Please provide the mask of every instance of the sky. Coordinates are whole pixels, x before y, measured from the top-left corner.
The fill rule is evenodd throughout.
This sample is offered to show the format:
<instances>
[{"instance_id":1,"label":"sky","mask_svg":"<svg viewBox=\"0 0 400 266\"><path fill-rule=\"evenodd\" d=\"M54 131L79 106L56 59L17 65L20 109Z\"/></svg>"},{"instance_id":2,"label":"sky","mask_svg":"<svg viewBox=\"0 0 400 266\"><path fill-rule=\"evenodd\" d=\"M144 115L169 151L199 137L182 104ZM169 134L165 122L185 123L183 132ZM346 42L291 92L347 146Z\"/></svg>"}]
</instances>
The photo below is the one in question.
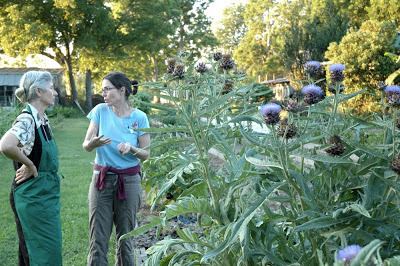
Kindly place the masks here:
<instances>
[{"instance_id":1,"label":"sky","mask_svg":"<svg viewBox=\"0 0 400 266\"><path fill-rule=\"evenodd\" d=\"M249 0L215 0L209 7L205 12L207 16L209 16L212 20L213 25L212 26L214 30L218 25L222 18L224 9L234 4L243 3L245 3Z\"/></svg>"}]
</instances>

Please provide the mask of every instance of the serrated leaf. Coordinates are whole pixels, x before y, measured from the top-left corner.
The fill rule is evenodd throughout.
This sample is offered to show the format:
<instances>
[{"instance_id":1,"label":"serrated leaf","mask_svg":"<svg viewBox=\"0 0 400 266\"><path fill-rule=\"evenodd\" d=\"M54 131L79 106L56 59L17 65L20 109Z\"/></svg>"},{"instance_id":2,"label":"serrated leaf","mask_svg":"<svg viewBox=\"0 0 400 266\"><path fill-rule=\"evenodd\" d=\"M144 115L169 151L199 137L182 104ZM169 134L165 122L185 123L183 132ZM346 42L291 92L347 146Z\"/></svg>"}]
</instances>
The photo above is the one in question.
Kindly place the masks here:
<instances>
[{"instance_id":1,"label":"serrated leaf","mask_svg":"<svg viewBox=\"0 0 400 266\"><path fill-rule=\"evenodd\" d=\"M322 155L316 155L310 154L306 152L297 152L295 153L294 153L290 156L296 156L301 157L315 161L327 163L336 164L356 164L351 160L347 158L334 157L330 156Z\"/></svg>"},{"instance_id":2,"label":"serrated leaf","mask_svg":"<svg viewBox=\"0 0 400 266\"><path fill-rule=\"evenodd\" d=\"M384 262L384 266L396 266L400 265L400 256L396 256L385 260Z\"/></svg>"},{"instance_id":3,"label":"serrated leaf","mask_svg":"<svg viewBox=\"0 0 400 266\"><path fill-rule=\"evenodd\" d=\"M265 160L250 156L246 155L245 156L246 161L247 161L253 165L260 167L271 168L276 168L283 169L283 168L280 164L272 162Z\"/></svg>"},{"instance_id":4,"label":"serrated leaf","mask_svg":"<svg viewBox=\"0 0 400 266\"><path fill-rule=\"evenodd\" d=\"M298 226L295 227L294 231L298 232L303 231L316 230L329 227L350 221L355 216L349 216L344 218L336 219L333 218L329 216L325 216L327 217L321 217L315 218Z\"/></svg>"},{"instance_id":5,"label":"serrated leaf","mask_svg":"<svg viewBox=\"0 0 400 266\"><path fill-rule=\"evenodd\" d=\"M365 206L363 206L359 204L351 204L350 206L346 207L343 211L343 213L345 213L350 210L352 210L361 214L366 217L371 218L370 214L369 213L364 207Z\"/></svg>"},{"instance_id":6,"label":"serrated leaf","mask_svg":"<svg viewBox=\"0 0 400 266\"><path fill-rule=\"evenodd\" d=\"M225 240L218 246L214 249L206 253L200 261L205 262L221 253L227 248L232 245L232 244L239 236L243 236L243 230L247 230L247 226L255 214L258 208L263 205L266 200L267 200L269 195L278 188L284 185L286 182L282 182L273 185L273 186L266 190L261 193L260 198L255 202L248 207L239 220L229 225L230 227L229 234L227 230L225 236Z\"/></svg>"}]
</instances>

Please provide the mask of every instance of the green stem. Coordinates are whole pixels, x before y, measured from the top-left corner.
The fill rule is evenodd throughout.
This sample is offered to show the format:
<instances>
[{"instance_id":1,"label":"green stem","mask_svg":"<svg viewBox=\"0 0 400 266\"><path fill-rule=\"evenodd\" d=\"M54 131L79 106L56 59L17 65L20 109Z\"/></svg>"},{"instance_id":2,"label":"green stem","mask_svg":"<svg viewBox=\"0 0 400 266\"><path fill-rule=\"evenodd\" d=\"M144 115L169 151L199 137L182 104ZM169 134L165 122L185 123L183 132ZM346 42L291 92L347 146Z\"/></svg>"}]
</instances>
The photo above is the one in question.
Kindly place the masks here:
<instances>
[{"instance_id":1,"label":"green stem","mask_svg":"<svg viewBox=\"0 0 400 266\"><path fill-rule=\"evenodd\" d=\"M334 98L333 109L330 117L329 120L327 128L327 133L330 134L332 125L333 125L335 120L338 107L338 96L340 88L340 85L335 85L335 93Z\"/></svg>"},{"instance_id":2,"label":"green stem","mask_svg":"<svg viewBox=\"0 0 400 266\"><path fill-rule=\"evenodd\" d=\"M288 154L279 147L278 150L278 157L280 165L281 165L284 178L288 181L292 188L294 188L300 197L301 198L301 193L302 195L301 190L297 185L292 179L289 174L287 169L288 167L289 166L285 163L289 160L286 159L287 155ZM292 209L296 214L297 216L297 209L296 196L295 198L292 192L290 192ZM275 126L271 126L275 143L280 143L279 139L277 137L276 131L274 127ZM301 206L303 209L303 200L301 199Z\"/></svg>"},{"instance_id":3,"label":"green stem","mask_svg":"<svg viewBox=\"0 0 400 266\"><path fill-rule=\"evenodd\" d=\"M200 161L202 165L203 169L204 177L204 181L206 182L210 195L212 202L213 208L218 217L218 221L221 222L221 219L219 213L220 213L218 205L218 201L213 190L210 178L210 174L208 168L207 150L209 150L205 146L200 144L203 143L207 143L203 140L199 139L198 135L194 128L193 121L195 120L187 116L186 112L183 112L184 116L186 120L187 125L189 126L189 130L194 140L198 153L200 157Z\"/></svg>"},{"instance_id":4,"label":"green stem","mask_svg":"<svg viewBox=\"0 0 400 266\"><path fill-rule=\"evenodd\" d=\"M393 156L392 156L394 159L396 152L396 127L397 113L398 112L394 111L392 113L393 116L392 121L392 150Z\"/></svg>"}]
</instances>

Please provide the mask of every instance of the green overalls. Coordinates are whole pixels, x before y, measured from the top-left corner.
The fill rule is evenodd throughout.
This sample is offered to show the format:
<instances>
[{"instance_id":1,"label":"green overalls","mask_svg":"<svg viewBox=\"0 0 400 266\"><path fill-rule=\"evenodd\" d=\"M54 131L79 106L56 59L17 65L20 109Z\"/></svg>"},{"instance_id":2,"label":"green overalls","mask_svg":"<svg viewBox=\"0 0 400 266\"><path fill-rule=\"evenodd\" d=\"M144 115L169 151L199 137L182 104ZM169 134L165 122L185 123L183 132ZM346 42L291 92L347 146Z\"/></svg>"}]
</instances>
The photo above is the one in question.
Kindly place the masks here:
<instances>
[{"instance_id":1,"label":"green overalls","mask_svg":"<svg viewBox=\"0 0 400 266\"><path fill-rule=\"evenodd\" d=\"M13 188L11 192L11 202L16 218L17 228L20 240L20 252L19 257L20 265L43 266L47 265L56 266L62 265L62 253L61 251L62 243L60 213L60 179L58 175L58 161L56 144L50 130L46 129L43 125L37 129L35 123L35 143L33 149L36 149L35 155L40 158L32 158L32 161L37 164L38 176L29 179L21 184L13 184ZM24 112L31 114L31 110L28 105Z\"/></svg>"}]
</instances>

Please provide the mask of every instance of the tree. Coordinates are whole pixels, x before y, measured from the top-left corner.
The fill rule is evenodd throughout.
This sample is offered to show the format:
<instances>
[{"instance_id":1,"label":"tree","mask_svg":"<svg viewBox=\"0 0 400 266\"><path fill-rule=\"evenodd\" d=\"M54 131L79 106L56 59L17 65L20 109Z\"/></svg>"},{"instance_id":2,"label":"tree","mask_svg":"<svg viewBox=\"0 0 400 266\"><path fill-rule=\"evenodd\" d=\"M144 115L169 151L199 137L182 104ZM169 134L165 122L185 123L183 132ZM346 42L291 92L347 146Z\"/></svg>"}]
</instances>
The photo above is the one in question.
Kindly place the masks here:
<instances>
[{"instance_id":1,"label":"tree","mask_svg":"<svg viewBox=\"0 0 400 266\"><path fill-rule=\"evenodd\" d=\"M359 29L361 25L364 21L368 20L368 11L365 9L370 6L370 4L371 0L345 0L342 6L342 9L346 16L349 20L349 27L356 29Z\"/></svg>"},{"instance_id":2,"label":"tree","mask_svg":"<svg viewBox=\"0 0 400 266\"><path fill-rule=\"evenodd\" d=\"M245 22L248 30L240 42L238 47L234 52L235 58L240 66L248 71L251 76L262 75L269 73L286 73L298 69L306 61L311 59L318 60L322 60L324 53L330 42L335 41L339 41L346 32L348 27L348 20L341 8L341 1L335 1L322 0L310 1L303 0L291 1L282 1L278 3L274 1L269 1L253 0L246 5L245 14Z\"/></svg>"},{"instance_id":3,"label":"tree","mask_svg":"<svg viewBox=\"0 0 400 266\"><path fill-rule=\"evenodd\" d=\"M221 22L221 26L216 30L216 36L219 42L220 46L224 49L228 51L233 51L239 44L241 40L245 34L247 30L246 23L245 25L244 17L245 5L241 4L237 4L227 8L224 11L223 18Z\"/></svg>"},{"instance_id":4,"label":"tree","mask_svg":"<svg viewBox=\"0 0 400 266\"><path fill-rule=\"evenodd\" d=\"M213 0L171 0L171 6L172 24L174 25L175 31L173 35L169 37L171 48L177 51L184 51L189 53L193 57L200 57L202 49L216 47L217 41L211 30L211 22L204 12L212 1Z\"/></svg>"},{"instance_id":5,"label":"tree","mask_svg":"<svg viewBox=\"0 0 400 266\"><path fill-rule=\"evenodd\" d=\"M0 5L0 45L8 55L25 55L37 53L45 55L53 59L66 67L73 101L77 103L77 99L78 95L74 77L74 69L73 62L76 55L82 49L91 49L99 46L99 40L112 39L115 32L115 26L113 22L110 18L110 10L104 5L103 1L98 0L84 1L73 0L69 1L58 0L48 1L2 1Z\"/></svg>"},{"instance_id":6,"label":"tree","mask_svg":"<svg viewBox=\"0 0 400 266\"><path fill-rule=\"evenodd\" d=\"M288 4L282 4L280 13L284 19L280 20L278 29L281 33L278 38L281 38L282 47L280 51L285 68L293 71L301 68L306 61L311 60L323 61L325 52L330 43L339 41L346 33L348 26L348 20L341 12L341 5L334 1L319 0L321 1L312 1L309 6L308 1L299 1ZM301 14L298 16L295 14Z\"/></svg>"},{"instance_id":7,"label":"tree","mask_svg":"<svg viewBox=\"0 0 400 266\"><path fill-rule=\"evenodd\" d=\"M200 56L201 50L210 45L214 45L215 40L210 30L210 21L205 17L204 10L210 1L174 0L169 1L161 0L148 1L144 0L116 0L109 4L112 16L118 26L117 30L119 34L113 45L109 40L108 47L101 47L97 50L86 49L80 53L79 60L80 70L84 71L89 67L92 71L93 79L97 80L113 69L126 72L131 77L142 81L157 80L165 67L164 59L176 55L179 49L190 52L193 56Z\"/></svg>"},{"instance_id":8,"label":"tree","mask_svg":"<svg viewBox=\"0 0 400 266\"><path fill-rule=\"evenodd\" d=\"M327 59L332 62L344 64L346 66L344 83L347 92L353 92L364 88L368 89L368 93L364 94L347 105L354 110L362 111L377 111L379 106L375 103L380 95L378 91L378 82L385 80L387 76L393 72L399 67L399 63L395 62L385 55L386 52L395 52L394 42L397 35L396 25L392 22L380 22L373 20L369 20L364 22L359 30L352 30L342 39L340 43L332 43L329 47L325 55Z\"/></svg>"},{"instance_id":9,"label":"tree","mask_svg":"<svg viewBox=\"0 0 400 266\"><path fill-rule=\"evenodd\" d=\"M239 66L247 71L252 76L261 75L273 70L280 71L280 61L275 50L275 45L271 45L275 39L270 29L272 28L270 21L266 22L263 18L267 16L267 14L272 14L273 1L253 0L246 5L244 13L244 19L247 30L240 42L238 46L233 52L234 57ZM266 13L269 9L272 13Z\"/></svg>"},{"instance_id":10,"label":"tree","mask_svg":"<svg viewBox=\"0 0 400 266\"><path fill-rule=\"evenodd\" d=\"M368 13L368 18L371 19L379 21L390 21L397 25L397 28L400 29L400 4L398 0L371 0L370 7L369 5L366 9Z\"/></svg>"}]
</instances>

